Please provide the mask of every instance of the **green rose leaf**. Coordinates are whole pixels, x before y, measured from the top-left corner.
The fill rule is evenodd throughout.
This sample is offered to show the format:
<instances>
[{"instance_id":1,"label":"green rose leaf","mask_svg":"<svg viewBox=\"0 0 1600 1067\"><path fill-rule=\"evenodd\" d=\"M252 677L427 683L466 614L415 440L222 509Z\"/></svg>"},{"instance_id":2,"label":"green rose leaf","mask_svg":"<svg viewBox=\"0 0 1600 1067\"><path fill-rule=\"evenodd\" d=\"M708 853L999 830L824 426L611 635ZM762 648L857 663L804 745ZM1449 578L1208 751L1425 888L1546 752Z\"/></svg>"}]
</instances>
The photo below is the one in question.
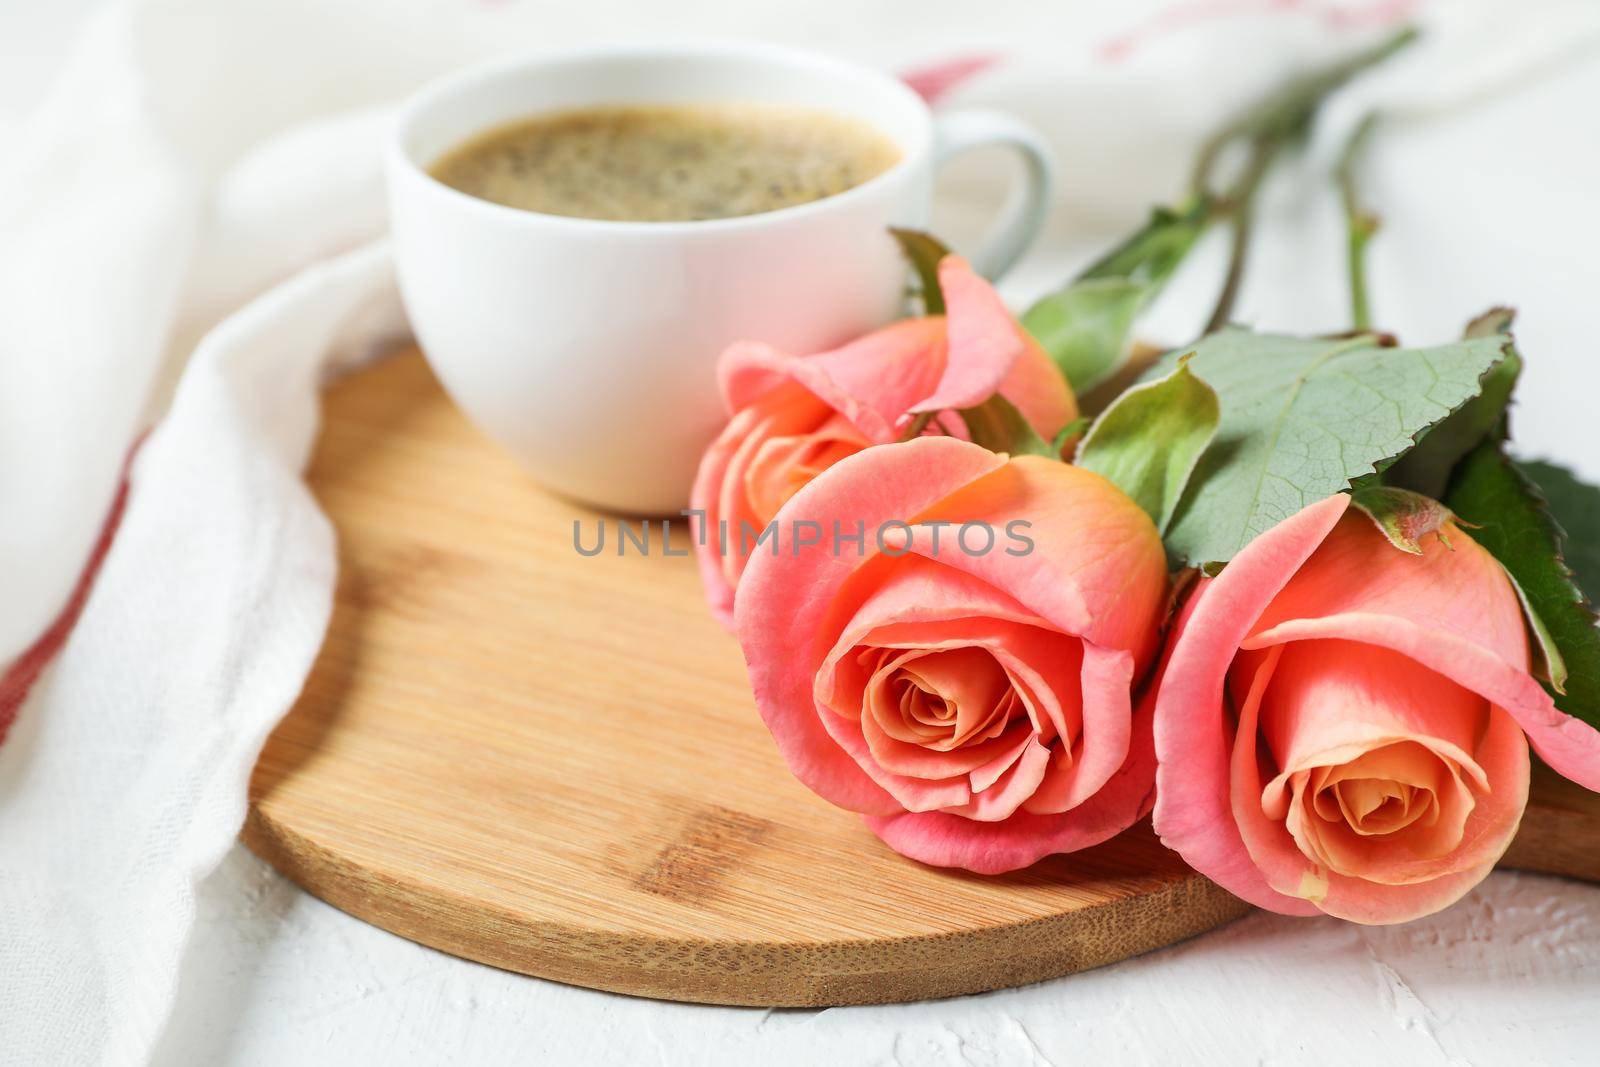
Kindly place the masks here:
<instances>
[{"instance_id":1,"label":"green rose leaf","mask_svg":"<svg viewBox=\"0 0 1600 1067\"><path fill-rule=\"evenodd\" d=\"M1218 430L1220 411L1216 393L1191 370L1187 357L1180 359L1177 368L1163 378L1137 385L1124 392L1095 420L1079 448L1075 464L1100 474L1124 491L1148 513L1160 531L1167 528L1197 463Z\"/></svg>"},{"instance_id":2,"label":"green rose leaf","mask_svg":"<svg viewBox=\"0 0 1600 1067\"><path fill-rule=\"evenodd\" d=\"M1376 335L1335 338L1301 338L1260 334L1232 327L1204 338L1195 348L1190 368L1216 391L1222 412L1216 437L1199 462L1167 533L1168 552L1176 559L1214 571L1257 535L1308 505L1347 488L1351 481L1383 469L1424 433L1479 392L1481 378L1502 356L1504 337L1481 338L1428 348L1385 347ZM1169 354L1146 377L1169 374L1177 360Z\"/></svg>"},{"instance_id":3,"label":"green rose leaf","mask_svg":"<svg viewBox=\"0 0 1600 1067\"><path fill-rule=\"evenodd\" d=\"M1565 561L1572 571L1578 586L1592 603L1600 603L1600 489L1580 481L1566 468L1548 462L1518 460L1516 464L1522 474L1536 484L1547 503L1550 514L1567 535L1564 551Z\"/></svg>"},{"instance_id":4,"label":"green rose leaf","mask_svg":"<svg viewBox=\"0 0 1600 1067\"><path fill-rule=\"evenodd\" d=\"M1559 709L1600 728L1600 635L1593 607L1580 589L1563 554L1567 534L1551 515L1538 486L1511 462L1495 442L1485 442L1463 460L1453 475L1446 503L1464 522L1474 524L1470 535L1498 559L1512 577L1523 600L1537 644L1544 649L1548 682ZM1600 526L1580 531L1580 537L1589 544L1600 531ZM1595 490L1584 488L1593 510Z\"/></svg>"},{"instance_id":5,"label":"green rose leaf","mask_svg":"<svg viewBox=\"0 0 1600 1067\"><path fill-rule=\"evenodd\" d=\"M1157 209L1143 228L1090 267L1066 287L1040 299L1023 314L1021 323L1057 364L1080 396L1108 377L1124 359L1136 317L1161 290L1211 220L1211 202L1199 198L1183 211Z\"/></svg>"},{"instance_id":6,"label":"green rose leaf","mask_svg":"<svg viewBox=\"0 0 1600 1067\"><path fill-rule=\"evenodd\" d=\"M918 279L920 296L926 315L939 315L945 313L945 304L938 277L938 266L944 257L950 254L950 250L934 236L923 231L891 227L890 232L898 243Z\"/></svg>"},{"instance_id":7,"label":"green rose leaf","mask_svg":"<svg viewBox=\"0 0 1600 1067\"><path fill-rule=\"evenodd\" d=\"M1510 309L1496 308L1474 320L1463 335L1468 339L1503 336L1504 348L1502 358L1484 374L1479 395L1469 400L1425 435L1414 447L1384 472L1383 481L1433 497L1443 496L1455 465L1482 442L1498 432L1522 367L1522 360L1511 340L1510 329L1514 314Z\"/></svg>"}]
</instances>

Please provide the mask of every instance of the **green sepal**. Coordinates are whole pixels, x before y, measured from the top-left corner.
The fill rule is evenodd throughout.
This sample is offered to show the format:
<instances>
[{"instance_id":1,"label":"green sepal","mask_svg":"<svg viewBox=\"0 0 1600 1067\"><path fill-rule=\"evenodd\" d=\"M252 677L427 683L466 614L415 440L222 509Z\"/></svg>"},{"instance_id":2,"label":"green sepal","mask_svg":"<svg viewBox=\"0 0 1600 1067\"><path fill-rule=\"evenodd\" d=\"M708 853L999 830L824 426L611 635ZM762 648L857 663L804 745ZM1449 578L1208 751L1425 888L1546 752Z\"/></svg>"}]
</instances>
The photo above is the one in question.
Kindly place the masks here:
<instances>
[{"instance_id":1,"label":"green sepal","mask_svg":"<svg viewBox=\"0 0 1600 1067\"><path fill-rule=\"evenodd\" d=\"M942 315L946 309L938 274L939 263L951 253L947 246L930 234L919 230L891 227L890 232L899 244L919 282L919 294L925 315Z\"/></svg>"},{"instance_id":2,"label":"green sepal","mask_svg":"<svg viewBox=\"0 0 1600 1067\"><path fill-rule=\"evenodd\" d=\"M1079 416L1062 427L1057 433L1052 441L1052 446L1058 455L1064 453L1069 443L1084 432L1091 425L1091 420L1086 416Z\"/></svg>"},{"instance_id":3,"label":"green sepal","mask_svg":"<svg viewBox=\"0 0 1600 1067\"><path fill-rule=\"evenodd\" d=\"M1412 555L1423 555L1421 540L1429 534L1437 534L1448 546L1448 536L1443 527L1455 518L1450 509L1431 497L1397 487L1373 484L1363 486L1352 491L1352 504L1369 516L1393 546Z\"/></svg>"},{"instance_id":4,"label":"green sepal","mask_svg":"<svg viewBox=\"0 0 1600 1067\"><path fill-rule=\"evenodd\" d=\"M1017 408L1003 396L997 393L979 405L958 411L966 426L972 442L992 451L1012 455L1036 455L1061 460L1060 448L1042 438Z\"/></svg>"}]
</instances>

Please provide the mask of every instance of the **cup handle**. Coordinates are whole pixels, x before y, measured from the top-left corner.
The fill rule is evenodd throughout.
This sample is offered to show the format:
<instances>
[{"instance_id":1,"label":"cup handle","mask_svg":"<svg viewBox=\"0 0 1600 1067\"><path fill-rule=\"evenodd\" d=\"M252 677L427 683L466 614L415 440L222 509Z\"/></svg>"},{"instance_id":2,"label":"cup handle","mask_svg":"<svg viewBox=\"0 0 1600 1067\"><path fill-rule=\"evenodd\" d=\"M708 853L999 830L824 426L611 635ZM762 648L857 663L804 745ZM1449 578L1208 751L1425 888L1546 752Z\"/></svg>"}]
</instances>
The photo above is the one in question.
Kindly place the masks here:
<instances>
[{"instance_id":1,"label":"cup handle","mask_svg":"<svg viewBox=\"0 0 1600 1067\"><path fill-rule=\"evenodd\" d=\"M977 148L998 145L1014 148L1024 163L1025 173L973 260L976 271L993 282L1009 270L1037 238L1047 215L1054 170L1047 145L1033 129L1010 115L985 109L959 109L935 114L933 163L936 169L958 154Z\"/></svg>"}]
</instances>

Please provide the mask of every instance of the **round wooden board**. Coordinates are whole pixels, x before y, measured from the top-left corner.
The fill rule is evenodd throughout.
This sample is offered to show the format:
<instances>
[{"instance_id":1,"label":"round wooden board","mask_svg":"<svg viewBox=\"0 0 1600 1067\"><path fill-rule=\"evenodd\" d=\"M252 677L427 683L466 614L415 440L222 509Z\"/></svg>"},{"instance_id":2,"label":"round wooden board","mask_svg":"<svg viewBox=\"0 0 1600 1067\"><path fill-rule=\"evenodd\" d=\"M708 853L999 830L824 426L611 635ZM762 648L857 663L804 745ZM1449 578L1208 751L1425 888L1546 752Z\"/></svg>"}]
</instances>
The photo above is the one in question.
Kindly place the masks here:
<instances>
[{"instance_id":1,"label":"round wooden board","mask_svg":"<svg viewBox=\"0 0 1600 1067\"><path fill-rule=\"evenodd\" d=\"M414 351L385 361L333 387L309 481L340 532L340 575L331 630L300 701L267 743L253 778L245 842L306 889L353 915L429 946L512 970L590 987L673 1000L775 1006L875 1003L938 997L1018 985L1109 963L1211 929L1248 909L1163 850L1145 824L1098 848L995 879L924 867L891 853L850 814L830 807L790 778L751 704L738 646L705 612L692 560L659 553L581 557L572 546L574 519L591 539L599 516L541 492L457 413ZM1585 793L1553 812L1535 866L1558 848L1557 869L1596 868L1597 814ZM1576 829L1590 834L1581 847L1568 845Z\"/></svg>"}]
</instances>

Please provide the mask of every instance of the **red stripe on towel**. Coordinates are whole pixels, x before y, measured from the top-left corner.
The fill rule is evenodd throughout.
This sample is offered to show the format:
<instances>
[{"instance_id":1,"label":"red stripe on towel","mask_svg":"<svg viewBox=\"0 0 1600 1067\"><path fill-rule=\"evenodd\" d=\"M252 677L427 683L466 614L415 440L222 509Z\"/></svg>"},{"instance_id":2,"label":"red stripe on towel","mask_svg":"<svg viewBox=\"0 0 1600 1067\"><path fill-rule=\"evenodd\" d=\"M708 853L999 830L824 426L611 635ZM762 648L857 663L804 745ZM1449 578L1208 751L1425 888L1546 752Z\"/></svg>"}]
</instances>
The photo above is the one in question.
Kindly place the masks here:
<instances>
[{"instance_id":1,"label":"red stripe on towel","mask_svg":"<svg viewBox=\"0 0 1600 1067\"><path fill-rule=\"evenodd\" d=\"M1101 44L1098 49L1102 59L1119 61L1149 40L1165 34L1221 18L1251 14L1301 14L1319 19L1326 25L1336 29L1374 27L1397 24L1412 17L1420 5L1420 0L1368 0L1364 3L1352 4L1327 3L1322 0L1195 0L1163 10L1134 29Z\"/></svg>"},{"instance_id":2,"label":"red stripe on towel","mask_svg":"<svg viewBox=\"0 0 1600 1067\"><path fill-rule=\"evenodd\" d=\"M116 494L89 558L66 605L46 631L0 675L0 744L4 741L22 705L38 678L64 645L84 606L97 574L112 543L124 512L129 490L129 469L143 439L142 435L130 449L125 459Z\"/></svg>"},{"instance_id":3,"label":"red stripe on towel","mask_svg":"<svg viewBox=\"0 0 1600 1067\"><path fill-rule=\"evenodd\" d=\"M998 62L1000 57L995 55L973 55L940 63L936 65L911 71L902 75L902 80L930 104L935 102L957 85Z\"/></svg>"}]
</instances>

